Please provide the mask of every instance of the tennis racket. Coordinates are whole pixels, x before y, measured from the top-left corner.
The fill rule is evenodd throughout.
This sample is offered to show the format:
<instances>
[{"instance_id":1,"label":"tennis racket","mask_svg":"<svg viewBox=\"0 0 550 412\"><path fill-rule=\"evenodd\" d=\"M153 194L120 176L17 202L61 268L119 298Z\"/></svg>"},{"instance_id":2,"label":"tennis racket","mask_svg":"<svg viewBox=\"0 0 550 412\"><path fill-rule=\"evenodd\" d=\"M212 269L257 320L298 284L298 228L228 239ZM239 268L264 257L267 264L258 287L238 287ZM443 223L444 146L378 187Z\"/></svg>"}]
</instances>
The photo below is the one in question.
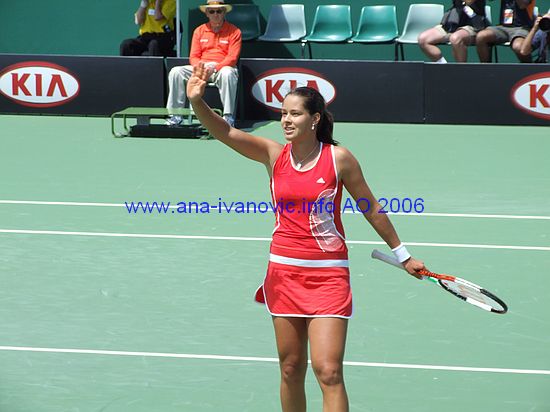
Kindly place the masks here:
<instances>
[{"instance_id":1,"label":"tennis racket","mask_svg":"<svg viewBox=\"0 0 550 412\"><path fill-rule=\"evenodd\" d=\"M506 313L508 309L506 304L498 297L480 286L455 276L434 273L424 269L418 272L425 279L427 279L443 288L444 290L465 301L484 310L500 314ZM380 260L404 270L404 266L396 259L392 256L387 255L377 250L373 250L372 254L372 258Z\"/></svg>"}]
</instances>

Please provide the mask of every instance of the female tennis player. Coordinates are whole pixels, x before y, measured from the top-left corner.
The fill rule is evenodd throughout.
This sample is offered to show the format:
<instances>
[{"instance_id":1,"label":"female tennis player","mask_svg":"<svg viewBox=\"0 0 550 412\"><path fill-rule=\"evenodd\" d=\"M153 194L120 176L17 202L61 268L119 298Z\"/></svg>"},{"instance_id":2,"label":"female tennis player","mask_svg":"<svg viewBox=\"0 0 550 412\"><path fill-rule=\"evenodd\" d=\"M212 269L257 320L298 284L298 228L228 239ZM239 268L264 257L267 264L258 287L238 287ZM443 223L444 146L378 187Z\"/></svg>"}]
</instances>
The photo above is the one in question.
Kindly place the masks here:
<instances>
[{"instance_id":1,"label":"female tennis player","mask_svg":"<svg viewBox=\"0 0 550 412\"><path fill-rule=\"evenodd\" d=\"M420 278L416 271L424 268L424 264L412 258L403 245L386 214L378 212L381 208L365 181L359 163L347 149L337 145L332 136L333 120L320 93L312 88L300 87L287 94L282 105L281 125L287 144L283 145L269 139L255 136L230 126L210 109L202 98L210 72L203 64L199 64L188 82L187 93L197 117L215 138L246 157L264 164L270 177L273 202L278 204L267 273L263 284L256 294L256 300L265 303L273 319L281 373L280 391L282 411L306 411L305 381L309 343L312 367L323 394L323 411L349 411L349 406L343 376L343 362L348 320L352 314L352 300L347 250L340 214L340 204L343 186L357 200L366 199L371 203L364 216L394 252L396 257L411 275Z\"/></svg>"}]
</instances>

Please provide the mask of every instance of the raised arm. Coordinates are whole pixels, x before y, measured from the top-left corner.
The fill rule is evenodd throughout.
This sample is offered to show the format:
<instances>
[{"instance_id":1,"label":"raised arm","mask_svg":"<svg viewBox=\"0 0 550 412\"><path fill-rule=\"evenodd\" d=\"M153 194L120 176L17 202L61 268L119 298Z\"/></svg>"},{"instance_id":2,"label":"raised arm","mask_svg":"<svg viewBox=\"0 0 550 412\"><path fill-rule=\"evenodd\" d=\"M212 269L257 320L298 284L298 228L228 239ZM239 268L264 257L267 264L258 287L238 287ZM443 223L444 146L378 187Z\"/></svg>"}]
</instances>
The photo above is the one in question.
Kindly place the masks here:
<instances>
[{"instance_id":1,"label":"raised arm","mask_svg":"<svg viewBox=\"0 0 550 412\"><path fill-rule=\"evenodd\" d=\"M533 39L535 35L538 30L540 21L542 18L542 16L539 16L535 21L533 26L524 41L522 42L520 50L520 54L527 56L531 55L532 51L532 45Z\"/></svg>"},{"instance_id":2,"label":"raised arm","mask_svg":"<svg viewBox=\"0 0 550 412\"><path fill-rule=\"evenodd\" d=\"M344 186L357 203L362 210L368 209L363 215L383 240L393 249L397 247L401 244L399 237L386 213L379 213L382 208L370 189L364 177L360 166L356 158L346 148L336 146L335 151L336 163L337 169ZM417 260L412 257L403 263L408 273L420 279L422 277L415 272L424 268L423 262ZM361 199L367 199L370 206L367 208L367 204Z\"/></svg>"},{"instance_id":3,"label":"raised arm","mask_svg":"<svg viewBox=\"0 0 550 412\"><path fill-rule=\"evenodd\" d=\"M206 85L208 79L212 73L212 69L206 68L204 63L200 62L194 69L193 74L187 83L187 95L197 117L204 127L207 128L211 135L236 151L246 157L264 164L270 173L272 166L283 148L281 144L266 138L256 136L232 127L219 116L211 110L209 106L202 99Z\"/></svg>"},{"instance_id":4,"label":"raised arm","mask_svg":"<svg viewBox=\"0 0 550 412\"><path fill-rule=\"evenodd\" d=\"M148 1L146 0L141 0L140 5L138 9L135 14L135 24L141 26L145 21L146 11L147 13Z\"/></svg>"}]
</instances>

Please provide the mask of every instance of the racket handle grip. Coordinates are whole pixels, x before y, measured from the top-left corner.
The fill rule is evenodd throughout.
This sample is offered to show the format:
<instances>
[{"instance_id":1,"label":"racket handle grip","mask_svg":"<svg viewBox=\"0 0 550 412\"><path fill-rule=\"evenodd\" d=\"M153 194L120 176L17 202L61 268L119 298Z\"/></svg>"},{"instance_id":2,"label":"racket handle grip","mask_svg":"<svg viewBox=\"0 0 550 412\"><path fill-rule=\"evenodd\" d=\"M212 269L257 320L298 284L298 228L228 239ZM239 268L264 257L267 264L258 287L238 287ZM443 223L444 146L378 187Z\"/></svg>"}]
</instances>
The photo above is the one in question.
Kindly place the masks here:
<instances>
[{"instance_id":1,"label":"racket handle grip","mask_svg":"<svg viewBox=\"0 0 550 412\"><path fill-rule=\"evenodd\" d=\"M387 255L383 253L376 249L375 248L372 252L371 257L375 259L377 259L401 269L404 269L404 267L397 259L392 256Z\"/></svg>"},{"instance_id":2,"label":"racket handle grip","mask_svg":"<svg viewBox=\"0 0 550 412\"><path fill-rule=\"evenodd\" d=\"M394 266L403 270L406 270L404 266L395 258L393 256L387 255L380 251L376 249L372 251L371 256L372 258L377 259ZM418 272L422 274L422 279L427 279L435 283L437 283L437 279L433 278L434 277L426 276L423 272ZM430 272L425 271L429 274Z\"/></svg>"}]
</instances>

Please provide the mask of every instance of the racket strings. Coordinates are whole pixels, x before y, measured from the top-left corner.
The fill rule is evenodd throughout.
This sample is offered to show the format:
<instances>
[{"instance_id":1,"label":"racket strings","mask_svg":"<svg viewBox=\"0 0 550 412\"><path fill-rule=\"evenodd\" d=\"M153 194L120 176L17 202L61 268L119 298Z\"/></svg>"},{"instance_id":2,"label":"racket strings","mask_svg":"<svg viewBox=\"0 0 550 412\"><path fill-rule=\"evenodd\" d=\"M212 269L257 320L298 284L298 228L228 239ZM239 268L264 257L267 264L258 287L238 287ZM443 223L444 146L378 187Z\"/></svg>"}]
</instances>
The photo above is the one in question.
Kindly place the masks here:
<instances>
[{"instance_id":1,"label":"racket strings","mask_svg":"<svg viewBox=\"0 0 550 412\"><path fill-rule=\"evenodd\" d=\"M507 307L505 303L491 293L480 287L478 287L472 284L462 284L462 282L456 282L444 280L439 280L441 285L450 292L472 304L480 307L483 309L499 313L506 313Z\"/></svg>"},{"instance_id":2,"label":"racket strings","mask_svg":"<svg viewBox=\"0 0 550 412\"><path fill-rule=\"evenodd\" d=\"M444 284L450 289L454 291L458 294L465 297L475 299L479 301L486 302L490 301L489 297L482 293L481 289L471 287L471 286L461 284L461 283L443 281Z\"/></svg>"}]
</instances>

